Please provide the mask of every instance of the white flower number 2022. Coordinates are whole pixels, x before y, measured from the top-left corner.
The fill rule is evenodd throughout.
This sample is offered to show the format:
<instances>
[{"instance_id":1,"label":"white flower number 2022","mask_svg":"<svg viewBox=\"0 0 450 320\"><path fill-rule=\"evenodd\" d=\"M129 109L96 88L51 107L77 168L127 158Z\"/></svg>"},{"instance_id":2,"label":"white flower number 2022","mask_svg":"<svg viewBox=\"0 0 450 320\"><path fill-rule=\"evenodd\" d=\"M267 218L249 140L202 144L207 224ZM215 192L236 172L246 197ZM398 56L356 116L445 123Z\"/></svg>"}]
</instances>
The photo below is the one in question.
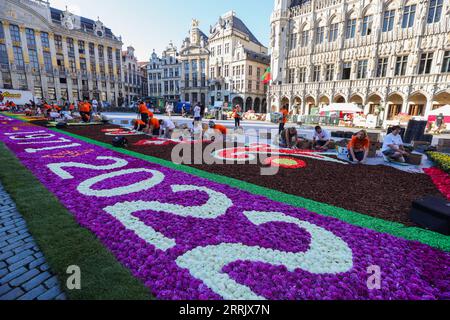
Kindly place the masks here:
<instances>
[{"instance_id":1,"label":"white flower number 2022","mask_svg":"<svg viewBox=\"0 0 450 320\"><path fill-rule=\"evenodd\" d=\"M235 300L260 300L265 298L253 292L250 288L235 281L222 271L225 266L236 261L246 261L261 262L278 266L285 265L291 273L299 269L315 274L335 274L347 272L353 267L352 251L344 241L330 232L318 226L278 212L264 212L250 211L243 214L256 226L272 222L282 222L294 224L308 232L311 237L309 249L305 252L299 253L293 253L253 246L249 246L239 243L225 243L203 247L197 247L179 257L176 261L177 265L190 271L191 275L203 281L212 290L226 299ZM103 209L118 220L128 229L133 231L139 237L160 250L166 251L176 246L176 240L167 237L143 222L132 214L141 211L165 212L183 217L191 217L203 219L214 219L226 213L233 203L226 195L205 187L186 185L174 185L170 187L174 193L194 191L204 192L210 197L204 205L191 207L154 201L143 201L121 202ZM164 175L159 171L141 168L124 170L100 175L80 183L77 189L83 195L101 197L111 197L129 194L149 189L161 183L164 179ZM62 168L82 168L94 170L108 170L124 168L128 163L125 159L111 157L98 157L97 160L111 160L112 164L99 166L73 162L49 164L48 168L62 179L73 179L72 175ZM129 186L105 190L93 190L91 186L107 179L145 171L151 173L153 177Z\"/></svg>"},{"instance_id":2,"label":"white flower number 2022","mask_svg":"<svg viewBox=\"0 0 450 320\"><path fill-rule=\"evenodd\" d=\"M253 246L248 246L238 243L234 244L228 243L217 245L196 248L179 257L176 262L180 267L188 269L193 276L201 280L215 292L228 300L260 300L265 299L256 294L248 287L238 283L222 272L223 267L237 261L250 261L267 263L273 265L286 266L289 271L293 272L298 268L314 274L334 274L348 272L353 266L352 251L344 241L330 232L320 227L284 214L275 212L243 212L249 220L256 225L260 225L272 222L282 222L294 224L310 233L311 237L311 243L308 251L300 253L292 253Z\"/></svg>"}]
</instances>

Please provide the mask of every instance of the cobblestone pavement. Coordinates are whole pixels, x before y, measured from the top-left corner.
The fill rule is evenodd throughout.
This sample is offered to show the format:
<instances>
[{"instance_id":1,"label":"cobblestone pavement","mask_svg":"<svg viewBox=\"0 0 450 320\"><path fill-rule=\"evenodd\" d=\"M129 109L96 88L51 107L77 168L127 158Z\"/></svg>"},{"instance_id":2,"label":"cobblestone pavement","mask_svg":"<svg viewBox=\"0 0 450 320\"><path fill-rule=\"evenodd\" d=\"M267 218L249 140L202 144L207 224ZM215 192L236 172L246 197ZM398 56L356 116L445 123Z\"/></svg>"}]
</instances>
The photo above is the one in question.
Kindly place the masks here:
<instances>
[{"instance_id":1,"label":"cobblestone pavement","mask_svg":"<svg viewBox=\"0 0 450 320\"><path fill-rule=\"evenodd\" d=\"M49 270L49 266L46 263L45 258L37 246L33 238L28 231L26 223L22 216L17 210L15 204L6 192L0 182L0 300L66 300L65 294L61 291L58 280Z\"/></svg>"}]
</instances>

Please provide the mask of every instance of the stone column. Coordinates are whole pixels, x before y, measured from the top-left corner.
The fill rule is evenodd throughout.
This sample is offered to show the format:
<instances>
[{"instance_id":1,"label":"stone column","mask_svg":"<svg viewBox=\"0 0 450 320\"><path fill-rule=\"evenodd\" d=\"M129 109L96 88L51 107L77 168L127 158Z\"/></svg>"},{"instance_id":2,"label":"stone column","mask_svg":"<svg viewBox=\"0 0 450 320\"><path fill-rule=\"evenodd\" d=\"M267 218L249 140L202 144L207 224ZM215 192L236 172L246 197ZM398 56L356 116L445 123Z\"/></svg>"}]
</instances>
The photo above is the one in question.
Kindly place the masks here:
<instances>
[{"instance_id":1,"label":"stone column","mask_svg":"<svg viewBox=\"0 0 450 320\"><path fill-rule=\"evenodd\" d=\"M30 60L29 56L27 40L26 36L25 25L24 27L23 25L19 27L21 40L22 49L24 62L25 64L25 69L24 71L26 75L27 82L27 86L29 91L33 92L34 88L34 79L30 64Z\"/></svg>"},{"instance_id":2,"label":"stone column","mask_svg":"<svg viewBox=\"0 0 450 320\"><path fill-rule=\"evenodd\" d=\"M54 77L55 71L58 67L57 65L56 52L56 48L55 44L54 35L53 33L49 33L50 50L52 59L53 71L54 86L56 98L60 97L60 88L59 75L58 77ZM48 91L47 93L47 99L48 97ZM59 70L57 71L56 71L59 74Z\"/></svg>"}]
</instances>

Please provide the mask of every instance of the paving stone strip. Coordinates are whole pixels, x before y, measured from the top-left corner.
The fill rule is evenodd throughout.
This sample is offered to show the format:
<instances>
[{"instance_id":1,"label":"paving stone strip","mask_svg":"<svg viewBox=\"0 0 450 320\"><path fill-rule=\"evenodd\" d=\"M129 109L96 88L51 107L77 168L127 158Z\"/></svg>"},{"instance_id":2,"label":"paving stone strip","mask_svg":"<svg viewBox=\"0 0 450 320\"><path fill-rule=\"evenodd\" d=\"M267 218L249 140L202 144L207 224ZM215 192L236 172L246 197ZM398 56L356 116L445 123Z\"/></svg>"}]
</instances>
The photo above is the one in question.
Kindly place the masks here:
<instances>
[{"instance_id":1,"label":"paving stone strip","mask_svg":"<svg viewBox=\"0 0 450 320\"><path fill-rule=\"evenodd\" d=\"M0 300L66 300L65 294L61 291L58 279L51 273L43 255L29 232L25 221L17 209L15 204L0 183Z\"/></svg>"}]
</instances>

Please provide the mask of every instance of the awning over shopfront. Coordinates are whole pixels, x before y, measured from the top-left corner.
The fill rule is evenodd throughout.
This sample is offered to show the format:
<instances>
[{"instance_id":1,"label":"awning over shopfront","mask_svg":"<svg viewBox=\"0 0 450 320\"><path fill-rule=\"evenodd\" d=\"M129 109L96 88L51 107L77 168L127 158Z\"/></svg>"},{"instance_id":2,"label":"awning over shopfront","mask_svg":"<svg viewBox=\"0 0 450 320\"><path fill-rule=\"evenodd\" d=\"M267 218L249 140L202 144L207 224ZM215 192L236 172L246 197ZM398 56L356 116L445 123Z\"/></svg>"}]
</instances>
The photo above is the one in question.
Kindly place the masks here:
<instances>
[{"instance_id":1,"label":"awning over shopfront","mask_svg":"<svg viewBox=\"0 0 450 320\"><path fill-rule=\"evenodd\" d=\"M450 116L450 105L446 105L430 112L429 116L438 116L442 114L442 115L446 116Z\"/></svg>"},{"instance_id":2,"label":"awning over shopfront","mask_svg":"<svg viewBox=\"0 0 450 320\"><path fill-rule=\"evenodd\" d=\"M352 103L334 103L320 109L320 113L326 112L333 113L341 113L339 112L348 113L362 113L363 109Z\"/></svg>"}]
</instances>

